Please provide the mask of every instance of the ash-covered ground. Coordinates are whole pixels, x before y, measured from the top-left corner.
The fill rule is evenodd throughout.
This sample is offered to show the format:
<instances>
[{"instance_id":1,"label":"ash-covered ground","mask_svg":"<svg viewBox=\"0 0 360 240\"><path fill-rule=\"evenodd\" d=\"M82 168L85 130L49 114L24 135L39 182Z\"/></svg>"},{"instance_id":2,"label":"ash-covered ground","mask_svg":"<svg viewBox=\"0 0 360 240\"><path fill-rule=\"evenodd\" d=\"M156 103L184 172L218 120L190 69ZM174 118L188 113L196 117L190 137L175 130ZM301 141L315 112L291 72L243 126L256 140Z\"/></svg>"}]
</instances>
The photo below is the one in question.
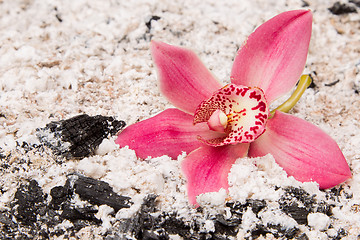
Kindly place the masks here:
<instances>
[{"instance_id":1,"label":"ash-covered ground","mask_svg":"<svg viewBox=\"0 0 360 240\"><path fill-rule=\"evenodd\" d=\"M360 94L360 2L356 0L343 1L299 0L213 1L209 0L161 1L90 1L82 0L72 1L0 0L0 226L0 239L300 239L358 239L360 231L360 128ZM229 191L205 194L199 198L200 208L189 207L186 195L186 181L180 170L180 163L186 153L173 160L166 156L138 160L133 151L126 148L119 149L114 140L116 133L128 125L155 115L172 105L159 92L155 69L149 49L151 39L188 47L195 51L218 79L224 83L229 83L230 70L236 51L251 32L266 20L284 11L302 8L311 9L314 15L312 36L308 58L304 73L311 74L314 81L291 113L320 127L336 140L348 162L353 174L352 178L333 189L319 190L316 183L301 183L286 175L270 155L255 159L239 159L229 173Z\"/></svg>"}]
</instances>

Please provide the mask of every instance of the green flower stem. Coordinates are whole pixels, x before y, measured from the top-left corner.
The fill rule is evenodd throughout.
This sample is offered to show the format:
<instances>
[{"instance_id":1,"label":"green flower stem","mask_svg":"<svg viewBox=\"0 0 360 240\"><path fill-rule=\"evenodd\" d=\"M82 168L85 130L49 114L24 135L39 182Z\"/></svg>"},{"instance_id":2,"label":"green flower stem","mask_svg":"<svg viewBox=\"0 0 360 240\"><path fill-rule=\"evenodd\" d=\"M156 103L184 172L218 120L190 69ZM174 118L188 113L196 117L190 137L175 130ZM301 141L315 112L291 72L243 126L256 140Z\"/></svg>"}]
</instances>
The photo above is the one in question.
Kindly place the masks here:
<instances>
[{"instance_id":1,"label":"green flower stem","mask_svg":"<svg viewBox=\"0 0 360 240\"><path fill-rule=\"evenodd\" d=\"M310 76L308 75L302 75L300 79L297 87L289 99L275 109L270 112L270 119L275 113L275 111L281 111L286 113L290 111L295 105L299 100L302 95L307 88L308 88L312 81Z\"/></svg>"}]
</instances>

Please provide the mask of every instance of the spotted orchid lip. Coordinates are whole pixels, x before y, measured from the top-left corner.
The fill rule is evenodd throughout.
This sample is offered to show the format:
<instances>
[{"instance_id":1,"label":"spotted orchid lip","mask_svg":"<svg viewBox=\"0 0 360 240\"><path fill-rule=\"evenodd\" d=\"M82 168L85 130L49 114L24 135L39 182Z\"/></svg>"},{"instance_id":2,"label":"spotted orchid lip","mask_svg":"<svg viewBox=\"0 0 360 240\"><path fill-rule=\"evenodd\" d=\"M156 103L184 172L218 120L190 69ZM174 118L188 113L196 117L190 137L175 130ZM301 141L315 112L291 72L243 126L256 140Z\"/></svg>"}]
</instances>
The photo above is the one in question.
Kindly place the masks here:
<instances>
[{"instance_id":1,"label":"spotted orchid lip","mask_svg":"<svg viewBox=\"0 0 360 240\"><path fill-rule=\"evenodd\" d=\"M199 136L199 139L210 146L220 146L229 144L246 143L252 142L264 133L266 124L269 114L269 108L263 91L259 88L254 87L254 88L232 84L228 84L214 93L211 97L200 104L194 115L194 124L205 122L214 130L223 128L227 136L206 140ZM221 119L223 117L222 112L227 118L227 122L223 126Z\"/></svg>"}]
</instances>

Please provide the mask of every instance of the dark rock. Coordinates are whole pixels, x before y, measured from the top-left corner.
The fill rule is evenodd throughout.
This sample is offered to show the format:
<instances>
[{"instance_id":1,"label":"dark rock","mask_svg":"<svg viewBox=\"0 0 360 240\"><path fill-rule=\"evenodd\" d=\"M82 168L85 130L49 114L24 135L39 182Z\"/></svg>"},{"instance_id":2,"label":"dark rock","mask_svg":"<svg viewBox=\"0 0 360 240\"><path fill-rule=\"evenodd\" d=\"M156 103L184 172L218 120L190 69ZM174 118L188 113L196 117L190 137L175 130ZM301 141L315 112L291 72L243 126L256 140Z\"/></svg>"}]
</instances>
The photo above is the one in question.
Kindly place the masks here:
<instances>
[{"instance_id":1,"label":"dark rock","mask_svg":"<svg viewBox=\"0 0 360 240\"><path fill-rule=\"evenodd\" d=\"M81 114L83 115L76 116L66 120L57 121L47 124L45 128L41 128L37 129L37 136L42 143L53 150L55 154L63 156L67 158L82 158L93 154L96 148L100 145L104 138L108 137L110 135L114 135L125 126L125 122L116 120L112 117L108 117L99 115L95 116L89 116L86 114Z\"/></svg>"},{"instance_id":2,"label":"dark rock","mask_svg":"<svg viewBox=\"0 0 360 240\"><path fill-rule=\"evenodd\" d=\"M335 2L333 6L329 8L328 8L330 12L336 15L340 15L344 14L353 13L357 12L356 8L352 6L350 6L344 3L336 2Z\"/></svg>"},{"instance_id":3,"label":"dark rock","mask_svg":"<svg viewBox=\"0 0 360 240\"><path fill-rule=\"evenodd\" d=\"M167 236L158 235L153 232L154 231L145 230L142 235L141 239L146 240L166 240L170 238Z\"/></svg>"},{"instance_id":4,"label":"dark rock","mask_svg":"<svg viewBox=\"0 0 360 240\"><path fill-rule=\"evenodd\" d=\"M335 187L326 192L326 196L328 200L329 199L333 200L337 202L338 202L342 201L339 199L344 198L349 199L353 198L353 194L350 192L348 187L345 189L343 185L341 185L336 187Z\"/></svg>"}]
</instances>

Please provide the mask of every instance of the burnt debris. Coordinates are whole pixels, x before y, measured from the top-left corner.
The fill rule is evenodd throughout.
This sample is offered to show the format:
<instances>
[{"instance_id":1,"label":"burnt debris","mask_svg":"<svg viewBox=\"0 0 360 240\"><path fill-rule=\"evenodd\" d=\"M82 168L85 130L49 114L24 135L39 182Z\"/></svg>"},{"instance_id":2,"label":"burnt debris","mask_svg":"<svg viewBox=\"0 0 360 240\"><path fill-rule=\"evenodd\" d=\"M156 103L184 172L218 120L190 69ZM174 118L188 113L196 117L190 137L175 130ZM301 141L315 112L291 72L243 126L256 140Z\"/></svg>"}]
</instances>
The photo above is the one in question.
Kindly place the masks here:
<instances>
[{"instance_id":1,"label":"burnt debris","mask_svg":"<svg viewBox=\"0 0 360 240\"><path fill-rule=\"evenodd\" d=\"M147 27L148 31L150 31L152 27L152 21L157 21L161 19L161 18L160 16L152 15L153 16L148 17L145 23L146 27Z\"/></svg>"},{"instance_id":2,"label":"burnt debris","mask_svg":"<svg viewBox=\"0 0 360 240\"><path fill-rule=\"evenodd\" d=\"M100 145L104 138L115 135L120 130L125 127L125 122L116 120L112 117L103 116L99 115L95 116L89 116L86 114L82 114L66 120L54 121L48 124L43 128L37 129L36 135L43 144L53 150L55 154L68 158L81 158L86 157L94 153L95 149Z\"/></svg>"},{"instance_id":3,"label":"burnt debris","mask_svg":"<svg viewBox=\"0 0 360 240\"><path fill-rule=\"evenodd\" d=\"M100 235L105 239L170 239L176 235L184 239L228 239L236 237L241 228L244 214L248 211L253 212L258 221L253 227L249 228L243 237L247 239L257 239L269 234L279 239L310 239L300 228L295 226L290 228L279 224L264 223L261 219L262 212L271 210L271 205L267 200L249 199L244 203L238 202L228 202L225 206L228 210L228 214L220 213L215 215L209 212L204 208L199 207L197 212L192 213L191 221L183 218L174 210L169 212L161 210L157 200L157 195L150 194L145 197L142 204L136 213L127 219L116 219L115 215L117 210L131 206L130 198L115 193L108 183L74 173L69 175L66 182L63 186L57 186L52 188L48 196L34 179L19 186L16 192L14 199L9 206L10 211L0 211L0 239L13 239L20 236L24 239L50 239L56 236L68 237L73 236L83 228L88 227L94 229L101 228L102 219L97 218L98 206L106 204L116 210L110 214L114 220L110 229ZM290 217L294 218L301 225L307 225L307 214L315 212L320 212L332 217L331 205L318 200L303 189L292 187L281 189L285 192L278 201L281 210ZM339 239L347 235L346 229L337 229L337 236L331 239ZM334 197L338 194L345 194L344 190L338 189L338 191L327 191L329 198ZM214 226L213 230L204 229L205 220L213 222ZM72 223L66 227L58 227L66 220ZM83 201L80 205L79 198Z\"/></svg>"},{"instance_id":4,"label":"burnt debris","mask_svg":"<svg viewBox=\"0 0 360 240\"><path fill-rule=\"evenodd\" d=\"M130 208L130 201L129 203L130 198L118 195L113 190L108 183L94 179L89 177L85 177L80 175L71 175L77 180L73 180L73 184L66 184L69 185L73 185L74 191L75 193L79 194L80 198L87 201L92 204L97 205L107 205L111 207L116 211L117 211L123 208ZM69 178L68 182L69 180L73 178Z\"/></svg>"},{"instance_id":5,"label":"burnt debris","mask_svg":"<svg viewBox=\"0 0 360 240\"><path fill-rule=\"evenodd\" d=\"M0 211L0 239L50 239L54 236L67 236L72 235L84 227L91 226L100 226L102 220L97 218L98 206L103 205L107 205L111 207L115 210L113 215L122 208L130 208L130 197L122 196L114 192L112 188L106 182L87 177L82 176L78 174L71 174L68 178L64 186L59 186L53 187L50 191L50 196L44 192L36 180L30 180L26 183L20 185L17 189L13 199L9 205L9 211ZM69 220L73 225L66 229L56 227L65 220ZM79 195L80 199L84 201L82 204L77 203L77 199L76 195Z\"/></svg>"},{"instance_id":6,"label":"burnt debris","mask_svg":"<svg viewBox=\"0 0 360 240\"><path fill-rule=\"evenodd\" d=\"M67 180L64 186L59 186L52 188L50 194L52 198L50 206L55 209L59 209L63 206L69 205L75 193L79 195L81 199L87 201L93 205L107 205L111 207L116 211L117 211L123 208L130 208L130 199L131 198L119 195L113 191L112 187L106 182L77 174L73 174L69 175Z\"/></svg>"},{"instance_id":7,"label":"burnt debris","mask_svg":"<svg viewBox=\"0 0 360 240\"><path fill-rule=\"evenodd\" d=\"M346 3L335 2L333 6L329 8L328 8L331 13L335 15L340 15L352 13L356 13L357 11L355 7L350 5L344 4Z\"/></svg>"}]
</instances>

